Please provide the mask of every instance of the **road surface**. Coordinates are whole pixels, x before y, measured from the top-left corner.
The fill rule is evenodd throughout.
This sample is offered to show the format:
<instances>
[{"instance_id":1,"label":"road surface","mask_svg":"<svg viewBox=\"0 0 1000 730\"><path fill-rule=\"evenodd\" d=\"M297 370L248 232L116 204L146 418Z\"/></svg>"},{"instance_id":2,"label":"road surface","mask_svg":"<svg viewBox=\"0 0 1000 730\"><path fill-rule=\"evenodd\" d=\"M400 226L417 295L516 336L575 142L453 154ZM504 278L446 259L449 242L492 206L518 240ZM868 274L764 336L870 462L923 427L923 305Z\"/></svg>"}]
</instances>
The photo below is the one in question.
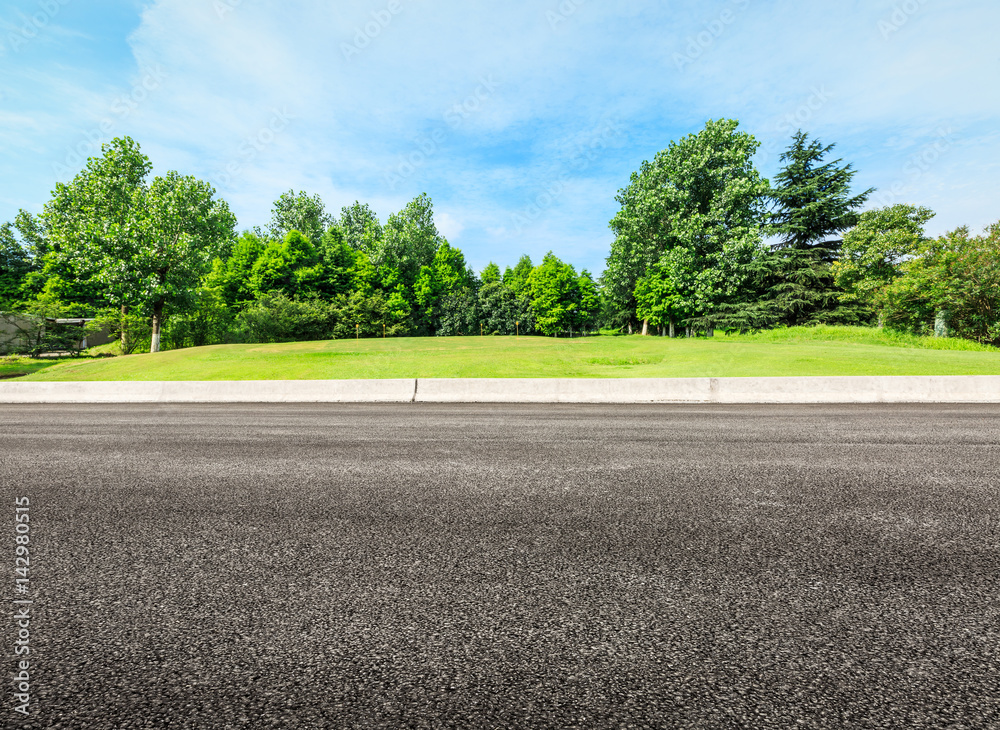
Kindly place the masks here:
<instances>
[{"instance_id":1,"label":"road surface","mask_svg":"<svg viewBox=\"0 0 1000 730\"><path fill-rule=\"evenodd\" d=\"M17 682L6 684L0 726L85 728L456 727L972 727L1000 727L1000 406L829 406L307 405L0 406L0 481L6 517L4 596L30 600L30 716L14 712ZM30 499L30 589L15 594L15 500ZM10 618L4 625L4 676L14 676L17 628Z\"/></svg>"}]
</instances>

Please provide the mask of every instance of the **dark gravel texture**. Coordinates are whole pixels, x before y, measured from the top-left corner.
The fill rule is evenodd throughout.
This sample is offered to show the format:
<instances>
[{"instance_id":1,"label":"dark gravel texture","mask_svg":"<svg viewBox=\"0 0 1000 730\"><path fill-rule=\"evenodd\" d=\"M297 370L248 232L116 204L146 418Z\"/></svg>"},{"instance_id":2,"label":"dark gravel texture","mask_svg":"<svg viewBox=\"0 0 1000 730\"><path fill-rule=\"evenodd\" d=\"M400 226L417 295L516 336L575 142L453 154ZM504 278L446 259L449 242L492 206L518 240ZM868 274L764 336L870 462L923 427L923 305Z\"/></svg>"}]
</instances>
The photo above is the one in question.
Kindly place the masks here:
<instances>
[{"instance_id":1,"label":"dark gravel texture","mask_svg":"<svg viewBox=\"0 0 1000 730\"><path fill-rule=\"evenodd\" d=\"M0 406L0 483L11 537L15 495L31 499L32 717L25 721L11 711L13 682L5 686L0 726L79 728L465 727L1000 728L1000 406L614 406L408 405ZM13 622L3 626L6 679L13 675ZM7 544L4 597L13 596L13 538Z\"/></svg>"}]
</instances>

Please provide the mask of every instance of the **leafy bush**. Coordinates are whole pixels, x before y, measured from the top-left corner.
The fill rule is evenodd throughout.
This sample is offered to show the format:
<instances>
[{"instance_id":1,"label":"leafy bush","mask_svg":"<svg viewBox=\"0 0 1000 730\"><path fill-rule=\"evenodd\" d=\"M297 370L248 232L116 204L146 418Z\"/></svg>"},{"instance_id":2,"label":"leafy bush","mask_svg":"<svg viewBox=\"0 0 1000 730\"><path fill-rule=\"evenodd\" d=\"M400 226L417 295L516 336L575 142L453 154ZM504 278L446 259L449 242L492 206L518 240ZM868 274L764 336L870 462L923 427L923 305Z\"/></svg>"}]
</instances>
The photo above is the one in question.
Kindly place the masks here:
<instances>
[{"instance_id":1,"label":"leafy bush","mask_svg":"<svg viewBox=\"0 0 1000 730\"><path fill-rule=\"evenodd\" d=\"M171 349L176 349L234 342L239 338L236 329L235 317L225 303L222 291L216 288L202 287L195 292L191 308L181 313L173 314L167 319L163 335L166 346Z\"/></svg>"},{"instance_id":2,"label":"leafy bush","mask_svg":"<svg viewBox=\"0 0 1000 730\"><path fill-rule=\"evenodd\" d=\"M257 343L300 341L327 339L332 336L336 322L336 310L329 304L317 299L293 299L279 291L271 291L250 304L238 317L238 329L241 339L246 342Z\"/></svg>"},{"instance_id":3,"label":"leafy bush","mask_svg":"<svg viewBox=\"0 0 1000 730\"><path fill-rule=\"evenodd\" d=\"M885 323L919 334L934 333L936 320L944 324L948 335L1000 346L1000 222L991 226L983 236L970 236L967 228L960 228L932 241L925 242L913 259L903 264L903 275L886 288Z\"/></svg>"},{"instance_id":4,"label":"leafy bush","mask_svg":"<svg viewBox=\"0 0 1000 730\"><path fill-rule=\"evenodd\" d=\"M405 336L410 330L408 309L399 310L396 293L386 298L384 293L377 291L367 294L356 291L348 295L342 295L336 298L331 306L335 314L335 323L333 327L332 336L338 339L359 337Z\"/></svg>"}]
</instances>

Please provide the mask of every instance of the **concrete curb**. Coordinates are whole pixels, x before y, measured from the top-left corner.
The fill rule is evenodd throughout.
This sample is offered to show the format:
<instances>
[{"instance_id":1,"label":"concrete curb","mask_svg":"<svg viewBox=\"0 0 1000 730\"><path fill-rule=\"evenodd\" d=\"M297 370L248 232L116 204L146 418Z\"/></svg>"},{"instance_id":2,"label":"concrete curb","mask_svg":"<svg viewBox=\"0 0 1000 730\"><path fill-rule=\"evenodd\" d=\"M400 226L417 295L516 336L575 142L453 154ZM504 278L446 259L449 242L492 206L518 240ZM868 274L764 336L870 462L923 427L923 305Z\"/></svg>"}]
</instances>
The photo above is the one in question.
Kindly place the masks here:
<instances>
[{"instance_id":1,"label":"concrete curb","mask_svg":"<svg viewBox=\"0 0 1000 730\"><path fill-rule=\"evenodd\" d=\"M545 402L568 403L924 403L1000 403L1000 376L846 376L828 377L641 379L419 379L415 401L420 402Z\"/></svg>"},{"instance_id":2,"label":"concrete curb","mask_svg":"<svg viewBox=\"0 0 1000 730\"><path fill-rule=\"evenodd\" d=\"M849 376L825 377L630 379L420 379L366 380L221 381L109 382L105 381L0 383L0 403L205 403L306 402L329 403L367 402L492 403L827 403L1000 403L1000 376Z\"/></svg>"},{"instance_id":3,"label":"concrete curb","mask_svg":"<svg viewBox=\"0 0 1000 730\"><path fill-rule=\"evenodd\" d=\"M250 402L407 402L413 399L415 382L412 378L387 380L210 381L111 382L105 381L0 383L0 403L173 403Z\"/></svg>"}]
</instances>

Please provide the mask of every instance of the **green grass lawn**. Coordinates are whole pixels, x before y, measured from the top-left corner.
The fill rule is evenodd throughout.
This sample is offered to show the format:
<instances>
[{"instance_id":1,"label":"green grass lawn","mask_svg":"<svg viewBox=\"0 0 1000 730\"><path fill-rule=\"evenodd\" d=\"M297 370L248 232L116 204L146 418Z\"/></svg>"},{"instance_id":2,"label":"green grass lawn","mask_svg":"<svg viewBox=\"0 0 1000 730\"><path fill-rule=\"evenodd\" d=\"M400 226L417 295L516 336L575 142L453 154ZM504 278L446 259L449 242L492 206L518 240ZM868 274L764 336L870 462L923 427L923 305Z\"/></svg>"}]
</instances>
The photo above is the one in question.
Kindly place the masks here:
<instances>
[{"instance_id":1,"label":"green grass lawn","mask_svg":"<svg viewBox=\"0 0 1000 730\"><path fill-rule=\"evenodd\" d=\"M828 375L955 375L1000 374L1000 350L964 341L914 337L864 328L820 327L784 329L752 335L718 335L714 338L678 339L633 336L560 339L537 337L480 337L343 340L257 345L223 345L113 358L68 360L50 366L18 380L33 381L108 380L239 380L278 379L579 377L608 378Z\"/></svg>"},{"instance_id":2,"label":"green grass lawn","mask_svg":"<svg viewBox=\"0 0 1000 730\"><path fill-rule=\"evenodd\" d=\"M46 358L40 359L34 359L25 357L13 356L0 356L0 380L16 378L36 372L43 369L51 367L59 362L58 358L55 360Z\"/></svg>"}]
</instances>

